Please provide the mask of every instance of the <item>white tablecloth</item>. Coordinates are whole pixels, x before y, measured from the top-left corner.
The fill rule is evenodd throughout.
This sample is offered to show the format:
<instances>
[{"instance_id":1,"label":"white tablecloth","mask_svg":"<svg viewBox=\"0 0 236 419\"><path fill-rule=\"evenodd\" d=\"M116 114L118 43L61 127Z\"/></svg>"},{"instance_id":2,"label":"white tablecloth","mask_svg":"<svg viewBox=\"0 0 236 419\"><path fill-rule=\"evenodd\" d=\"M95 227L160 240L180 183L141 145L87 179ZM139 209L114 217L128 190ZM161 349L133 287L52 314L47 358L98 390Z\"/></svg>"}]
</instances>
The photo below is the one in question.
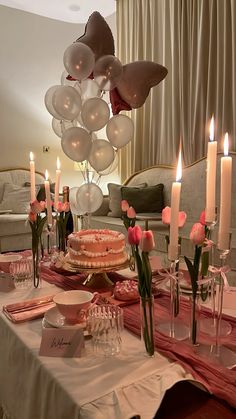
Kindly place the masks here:
<instances>
[{"instance_id":1,"label":"white tablecloth","mask_svg":"<svg viewBox=\"0 0 236 419\"><path fill-rule=\"evenodd\" d=\"M193 378L181 366L156 353L154 358L148 358L145 354L142 342L125 330L123 334L122 351L118 356L109 358L99 358L92 353L91 342L86 341L86 354L81 358L64 358L42 357L38 356L41 339L42 321L38 320L14 325L1 312L0 321L0 405L10 419L63 419L67 417L71 419L85 418L90 419L121 419L130 418L135 415L140 415L142 419L151 419L155 414L167 389L180 380ZM54 286L44 283L42 289L23 291L14 290L8 293L0 293L0 305L6 304L60 291Z\"/></svg>"}]
</instances>

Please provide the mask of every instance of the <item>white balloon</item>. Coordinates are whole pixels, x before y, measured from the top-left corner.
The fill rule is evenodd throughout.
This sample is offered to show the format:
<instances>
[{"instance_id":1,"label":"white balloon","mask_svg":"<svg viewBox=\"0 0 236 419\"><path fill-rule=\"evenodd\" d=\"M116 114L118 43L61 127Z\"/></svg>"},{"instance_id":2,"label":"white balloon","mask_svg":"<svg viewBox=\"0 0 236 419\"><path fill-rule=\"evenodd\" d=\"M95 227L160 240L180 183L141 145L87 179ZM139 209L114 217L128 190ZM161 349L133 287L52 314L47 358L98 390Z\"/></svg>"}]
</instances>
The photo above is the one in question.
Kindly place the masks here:
<instances>
[{"instance_id":1,"label":"white balloon","mask_svg":"<svg viewBox=\"0 0 236 419\"><path fill-rule=\"evenodd\" d=\"M87 78L93 71L95 60L94 54L92 50L86 45L80 42L75 42L67 48L64 54L63 60L65 68L72 77L81 81Z\"/></svg>"},{"instance_id":2,"label":"white balloon","mask_svg":"<svg viewBox=\"0 0 236 419\"><path fill-rule=\"evenodd\" d=\"M113 172L114 172L118 165L118 154L119 153L115 152L115 157L113 161L110 166L106 169L102 171L100 171L97 173L101 176L105 176L108 175Z\"/></svg>"},{"instance_id":3,"label":"white balloon","mask_svg":"<svg viewBox=\"0 0 236 419\"><path fill-rule=\"evenodd\" d=\"M109 119L110 114L110 110L106 102L103 100L99 98L90 98L83 104L81 112L81 116L84 126L90 131L97 131L104 127L107 123Z\"/></svg>"},{"instance_id":4,"label":"white balloon","mask_svg":"<svg viewBox=\"0 0 236 419\"><path fill-rule=\"evenodd\" d=\"M77 90L74 88L70 86L61 86L57 88L53 94L52 99L52 103L55 110L61 115L62 119L70 120L70 121L75 119L79 114L81 107L82 103L81 98Z\"/></svg>"},{"instance_id":5,"label":"white balloon","mask_svg":"<svg viewBox=\"0 0 236 419\"><path fill-rule=\"evenodd\" d=\"M77 198L77 194L79 187L74 187L70 189L69 198L70 205L70 209L72 213L73 214L80 215L84 214L84 212L80 206L78 201Z\"/></svg>"},{"instance_id":6,"label":"white balloon","mask_svg":"<svg viewBox=\"0 0 236 419\"><path fill-rule=\"evenodd\" d=\"M108 122L106 127L106 131L107 137L112 145L113 147L120 148L124 146L130 142L134 134L134 126L133 122L128 116L119 114L112 117Z\"/></svg>"},{"instance_id":7,"label":"white balloon","mask_svg":"<svg viewBox=\"0 0 236 419\"><path fill-rule=\"evenodd\" d=\"M58 120L54 118L52 120L52 128L56 135L61 138L64 131L69 128L76 126L77 126L77 122L76 120L72 121Z\"/></svg>"},{"instance_id":8,"label":"white balloon","mask_svg":"<svg viewBox=\"0 0 236 419\"><path fill-rule=\"evenodd\" d=\"M113 55L104 55L97 60L95 64L93 73L94 79L102 91L103 90L108 91L114 89L121 77L123 72L123 68L121 63L118 58Z\"/></svg>"},{"instance_id":9,"label":"white balloon","mask_svg":"<svg viewBox=\"0 0 236 419\"><path fill-rule=\"evenodd\" d=\"M102 204L103 200L103 195L101 190L97 184L93 183L86 183L79 187L77 194L77 201L83 211L88 213L92 213L99 209Z\"/></svg>"},{"instance_id":10,"label":"white balloon","mask_svg":"<svg viewBox=\"0 0 236 419\"><path fill-rule=\"evenodd\" d=\"M75 87L75 84L78 83L74 80L71 80L67 79L68 75L68 72L65 70L64 70L61 76L61 85Z\"/></svg>"},{"instance_id":11,"label":"white balloon","mask_svg":"<svg viewBox=\"0 0 236 419\"><path fill-rule=\"evenodd\" d=\"M96 97L100 97L102 92L95 81L91 79L87 79L83 81L82 81L80 85L81 87L81 95L82 101L85 101L90 98Z\"/></svg>"},{"instance_id":12,"label":"white balloon","mask_svg":"<svg viewBox=\"0 0 236 419\"><path fill-rule=\"evenodd\" d=\"M61 141L61 145L64 152L68 157L74 161L78 161L79 162L87 159L89 155L92 143L91 137L87 131L82 128L78 127L73 127L68 129L63 133Z\"/></svg>"},{"instance_id":13,"label":"white balloon","mask_svg":"<svg viewBox=\"0 0 236 419\"><path fill-rule=\"evenodd\" d=\"M55 118L59 120L63 119L62 118L62 116L55 110L53 105L52 103L52 99L53 95L57 89L57 88L61 87L60 85L57 85L50 87L47 91L44 99L45 105L49 113Z\"/></svg>"},{"instance_id":14,"label":"white balloon","mask_svg":"<svg viewBox=\"0 0 236 419\"><path fill-rule=\"evenodd\" d=\"M99 139L92 142L92 145L88 160L89 160L90 165L98 172L106 169L110 166L114 159L115 155L114 150L110 143L108 141L101 139Z\"/></svg>"}]
</instances>

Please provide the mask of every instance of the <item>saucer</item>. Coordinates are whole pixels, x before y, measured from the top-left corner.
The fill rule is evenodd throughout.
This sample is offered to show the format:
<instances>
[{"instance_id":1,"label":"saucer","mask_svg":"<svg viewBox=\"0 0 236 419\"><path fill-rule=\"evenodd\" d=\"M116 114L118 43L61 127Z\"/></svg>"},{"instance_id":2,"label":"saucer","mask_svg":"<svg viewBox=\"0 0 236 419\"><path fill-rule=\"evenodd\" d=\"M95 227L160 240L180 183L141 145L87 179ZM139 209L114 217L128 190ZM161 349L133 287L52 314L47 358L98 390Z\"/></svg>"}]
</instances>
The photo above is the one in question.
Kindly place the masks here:
<instances>
[{"instance_id":1,"label":"saucer","mask_svg":"<svg viewBox=\"0 0 236 419\"><path fill-rule=\"evenodd\" d=\"M61 314L57 308L58 307L52 307L45 313L44 318L47 324L54 327L59 328L71 328L76 329L80 328L85 329L86 327L86 322L73 324L67 323L65 317Z\"/></svg>"}]
</instances>

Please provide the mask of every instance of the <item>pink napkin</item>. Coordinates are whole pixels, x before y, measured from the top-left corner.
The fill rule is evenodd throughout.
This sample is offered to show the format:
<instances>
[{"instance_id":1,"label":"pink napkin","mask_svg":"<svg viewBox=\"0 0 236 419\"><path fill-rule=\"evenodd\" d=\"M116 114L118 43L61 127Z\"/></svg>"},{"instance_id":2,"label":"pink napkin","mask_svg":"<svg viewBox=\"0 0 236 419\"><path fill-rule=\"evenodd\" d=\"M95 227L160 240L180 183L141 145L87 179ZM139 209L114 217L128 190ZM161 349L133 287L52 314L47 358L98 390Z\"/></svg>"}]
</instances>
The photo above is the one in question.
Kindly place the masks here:
<instances>
[{"instance_id":1,"label":"pink napkin","mask_svg":"<svg viewBox=\"0 0 236 419\"><path fill-rule=\"evenodd\" d=\"M224 367L211 361L208 357L201 356L194 352L194 349L189 341L178 341L163 334L159 331L155 330L154 338L155 340L155 349L169 358L178 362L188 371L192 374L194 378L204 384L207 389L216 396L225 400L234 407L236 407L236 371L227 369ZM124 307L124 323L127 329L140 337L140 323L139 304L127 307ZM169 307L169 295L163 293L155 302L155 318L157 322L168 318ZM230 321L233 329L231 335L221 340L223 344L236 352L236 319L230 316L223 315L224 319ZM181 313L180 318L188 322L190 307L188 300L181 299ZM201 334L199 340L204 343L208 340L208 336ZM209 310L203 308L202 312L204 317L209 317Z\"/></svg>"},{"instance_id":2,"label":"pink napkin","mask_svg":"<svg viewBox=\"0 0 236 419\"><path fill-rule=\"evenodd\" d=\"M53 295L39 298L37 298L21 302L11 304L3 306L3 312L9 320L10 320L14 323L18 323L35 319L39 318L43 316L47 310L55 306L55 304L53 301Z\"/></svg>"}]
</instances>

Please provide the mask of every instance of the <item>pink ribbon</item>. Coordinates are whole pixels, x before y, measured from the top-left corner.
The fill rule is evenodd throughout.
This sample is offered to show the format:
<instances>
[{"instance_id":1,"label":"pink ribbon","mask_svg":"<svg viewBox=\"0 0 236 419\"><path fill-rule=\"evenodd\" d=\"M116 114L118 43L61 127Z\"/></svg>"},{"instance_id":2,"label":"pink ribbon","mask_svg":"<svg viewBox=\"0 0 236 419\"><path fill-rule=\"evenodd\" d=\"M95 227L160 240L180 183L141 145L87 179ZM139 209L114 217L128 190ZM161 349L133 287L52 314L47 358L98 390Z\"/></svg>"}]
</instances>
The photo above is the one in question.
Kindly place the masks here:
<instances>
[{"instance_id":1,"label":"pink ribbon","mask_svg":"<svg viewBox=\"0 0 236 419\"><path fill-rule=\"evenodd\" d=\"M183 279L183 273L178 271L175 271L172 273L167 270L168 269L162 268L162 270L159 270L157 271L159 276L163 277L162 283L164 284L170 280L173 279L175 281L182 279Z\"/></svg>"},{"instance_id":2,"label":"pink ribbon","mask_svg":"<svg viewBox=\"0 0 236 419\"><path fill-rule=\"evenodd\" d=\"M229 266L227 265L224 266L219 268L217 268L213 266L209 266L209 271L213 274L212 278L216 278L219 274L223 280L225 290L228 292L230 289L228 281L226 274L227 273L231 270Z\"/></svg>"}]
</instances>

